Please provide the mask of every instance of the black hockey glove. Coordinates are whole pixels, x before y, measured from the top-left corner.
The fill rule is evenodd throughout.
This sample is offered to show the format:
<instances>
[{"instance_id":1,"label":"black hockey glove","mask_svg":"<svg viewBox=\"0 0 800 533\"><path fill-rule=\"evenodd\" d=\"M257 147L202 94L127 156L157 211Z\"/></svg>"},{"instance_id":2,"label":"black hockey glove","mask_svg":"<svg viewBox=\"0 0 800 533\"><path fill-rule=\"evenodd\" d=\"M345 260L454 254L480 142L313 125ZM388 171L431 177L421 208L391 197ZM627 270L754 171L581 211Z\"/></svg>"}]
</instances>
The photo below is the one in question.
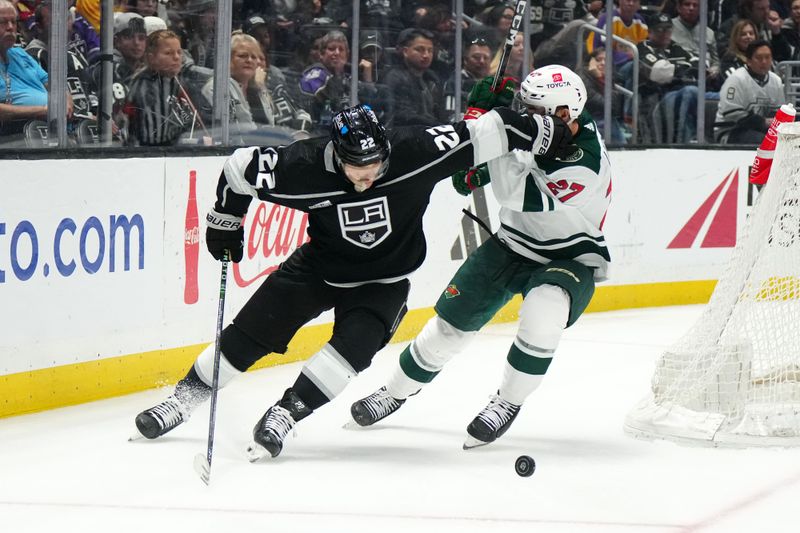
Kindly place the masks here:
<instances>
[{"instance_id":1,"label":"black hockey glove","mask_svg":"<svg viewBox=\"0 0 800 533\"><path fill-rule=\"evenodd\" d=\"M235 263L241 262L243 256L243 235L242 218L237 216L219 213L212 209L206 216L206 242L208 250L215 259L222 261L224 256L224 251L229 250L229 259Z\"/></svg>"},{"instance_id":2,"label":"black hockey glove","mask_svg":"<svg viewBox=\"0 0 800 533\"><path fill-rule=\"evenodd\" d=\"M534 140L532 148L534 155L541 156L547 159L565 159L574 154L579 149L572 142L573 136L569 127L564 121L557 117L553 116L549 116L531 115L531 119L536 123L538 130L537 136Z\"/></svg>"}]
</instances>

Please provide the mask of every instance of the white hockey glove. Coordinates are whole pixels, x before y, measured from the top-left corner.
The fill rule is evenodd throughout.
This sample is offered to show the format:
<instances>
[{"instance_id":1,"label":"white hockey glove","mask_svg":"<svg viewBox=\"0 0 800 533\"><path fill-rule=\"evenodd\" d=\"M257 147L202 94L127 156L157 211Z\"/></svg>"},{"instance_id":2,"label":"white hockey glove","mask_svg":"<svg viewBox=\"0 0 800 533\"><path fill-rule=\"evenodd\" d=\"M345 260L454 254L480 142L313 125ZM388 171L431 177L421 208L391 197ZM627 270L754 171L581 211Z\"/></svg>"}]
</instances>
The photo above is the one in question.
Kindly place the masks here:
<instances>
[{"instance_id":1,"label":"white hockey glove","mask_svg":"<svg viewBox=\"0 0 800 533\"><path fill-rule=\"evenodd\" d=\"M566 123L558 117L552 116L531 115L531 118L535 123L537 127L537 136L534 138L531 150L534 155L541 156L548 159L564 159L572 155L577 151L577 147L572 143L573 137L571 131Z\"/></svg>"}]
</instances>

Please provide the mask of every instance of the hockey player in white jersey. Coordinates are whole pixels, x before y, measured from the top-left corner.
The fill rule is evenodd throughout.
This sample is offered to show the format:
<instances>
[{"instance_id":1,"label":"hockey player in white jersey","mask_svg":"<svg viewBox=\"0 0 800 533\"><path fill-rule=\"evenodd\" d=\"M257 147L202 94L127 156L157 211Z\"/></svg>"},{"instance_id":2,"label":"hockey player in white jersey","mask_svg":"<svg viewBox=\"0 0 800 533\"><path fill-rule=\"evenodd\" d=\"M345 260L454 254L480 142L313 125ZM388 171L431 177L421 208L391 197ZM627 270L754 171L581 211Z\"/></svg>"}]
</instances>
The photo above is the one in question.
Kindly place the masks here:
<instances>
[{"instance_id":1,"label":"hockey player in white jersey","mask_svg":"<svg viewBox=\"0 0 800 533\"><path fill-rule=\"evenodd\" d=\"M507 354L502 382L486 407L470 422L464 449L489 444L505 433L519 412L524 400L539 386L551 362L564 329L574 324L592 298L596 281L605 280L610 259L602 229L611 194L610 161L593 119L583 111L587 91L579 76L566 67L553 65L534 70L521 84L519 98L530 114L555 115L567 122L579 150L564 159L535 157L531 152L514 151L481 166L453 177L455 188L464 194L491 181L493 192L500 206L500 229L466 259L435 304L436 314L412 343L403 350L387 385L351 405L352 418L359 426L369 426L391 414L439 373L445 363L468 345L477 333L515 293L523 295L518 333Z\"/></svg>"}]
</instances>

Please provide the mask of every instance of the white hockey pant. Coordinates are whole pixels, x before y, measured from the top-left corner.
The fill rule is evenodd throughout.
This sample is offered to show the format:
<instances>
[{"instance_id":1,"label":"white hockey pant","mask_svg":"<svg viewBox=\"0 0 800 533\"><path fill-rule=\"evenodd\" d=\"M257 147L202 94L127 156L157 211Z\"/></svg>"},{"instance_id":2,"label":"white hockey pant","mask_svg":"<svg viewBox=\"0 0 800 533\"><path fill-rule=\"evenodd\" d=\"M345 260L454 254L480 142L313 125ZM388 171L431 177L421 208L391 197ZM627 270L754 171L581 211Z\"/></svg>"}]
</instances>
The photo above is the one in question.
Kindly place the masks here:
<instances>
[{"instance_id":1,"label":"white hockey pant","mask_svg":"<svg viewBox=\"0 0 800 533\"><path fill-rule=\"evenodd\" d=\"M194 368L201 380L211 388L213 381L215 343L212 343L206 347L196 360L194 364ZM235 368L228 360L223 353L220 353L219 376L219 388L223 387L242 372Z\"/></svg>"},{"instance_id":2,"label":"white hockey pant","mask_svg":"<svg viewBox=\"0 0 800 533\"><path fill-rule=\"evenodd\" d=\"M469 345L478 332L466 332L456 328L436 315L427 322L420 333L401 355L392 377L387 385L387 389L390 395L399 399L403 399L416 392L434 377L450 359Z\"/></svg>"},{"instance_id":3,"label":"white hockey pant","mask_svg":"<svg viewBox=\"0 0 800 533\"><path fill-rule=\"evenodd\" d=\"M518 332L505 364L503 379L499 391L502 398L516 405L521 405L527 396L535 390L541 382L557 347L568 320L570 308L570 297L563 288L553 285L542 285L532 289L525 297L520 309L520 322Z\"/></svg>"}]
</instances>

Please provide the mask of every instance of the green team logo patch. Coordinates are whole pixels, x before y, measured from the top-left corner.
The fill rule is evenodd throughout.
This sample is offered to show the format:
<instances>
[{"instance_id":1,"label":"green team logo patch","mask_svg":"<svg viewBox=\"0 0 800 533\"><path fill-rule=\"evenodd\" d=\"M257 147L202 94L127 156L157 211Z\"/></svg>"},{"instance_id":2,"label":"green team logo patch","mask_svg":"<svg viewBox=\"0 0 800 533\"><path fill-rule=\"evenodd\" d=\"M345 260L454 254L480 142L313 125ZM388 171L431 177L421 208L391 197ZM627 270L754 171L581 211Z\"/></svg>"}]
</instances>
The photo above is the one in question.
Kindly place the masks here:
<instances>
[{"instance_id":1,"label":"green team logo patch","mask_svg":"<svg viewBox=\"0 0 800 533\"><path fill-rule=\"evenodd\" d=\"M456 285L452 284L445 289L444 294L445 298L447 299L451 299L460 295L461 294Z\"/></svg>"},{"instance_id":2,"label":"green team logo patch","mask_svg":"<svg viewBox=\"0 0 800 533\"><path fill-rule=\"evenodd\" d=\"M575 280L576 283L580 283L580 279L572 272L566 269L554 267L546 268L546 272L558 272L566 275L570 277Z\"/></svg>"},{"instance_id":3,"label":"green team logo patch","mask_svg":"<svg viewBox=\"0 0 800 533\"><path fill-rule=\"evenodd\" d=\"M574 163L578 161L583 157L584 153L582 149L578 148L574 153L566 158L560 159L559 160L566 163Z\"/></svg>"}]
</instances>

